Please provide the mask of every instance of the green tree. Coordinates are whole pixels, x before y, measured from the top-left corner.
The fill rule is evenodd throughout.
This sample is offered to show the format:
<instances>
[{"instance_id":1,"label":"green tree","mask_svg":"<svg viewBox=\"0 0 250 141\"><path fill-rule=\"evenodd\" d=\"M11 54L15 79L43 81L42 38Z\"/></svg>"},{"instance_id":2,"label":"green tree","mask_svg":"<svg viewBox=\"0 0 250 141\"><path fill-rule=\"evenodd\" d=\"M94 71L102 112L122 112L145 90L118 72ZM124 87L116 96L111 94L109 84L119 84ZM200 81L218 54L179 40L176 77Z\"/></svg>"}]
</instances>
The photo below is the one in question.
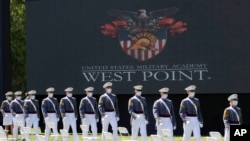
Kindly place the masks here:
<instances>
[{"instance_id":1,"label":"green tree","mask_svg":"<svg viewBox=\"0 0 250 141\"><path fill-rule=\"evenodd\" d=\"M11 28L10 32L11 36L11 53L12 73L12 91L19 90L25 91L26 89L26 62L26 48L25 39L26 35L25 28L25 0L10 0L10 20Z\"/></svg>"}]
</instances>

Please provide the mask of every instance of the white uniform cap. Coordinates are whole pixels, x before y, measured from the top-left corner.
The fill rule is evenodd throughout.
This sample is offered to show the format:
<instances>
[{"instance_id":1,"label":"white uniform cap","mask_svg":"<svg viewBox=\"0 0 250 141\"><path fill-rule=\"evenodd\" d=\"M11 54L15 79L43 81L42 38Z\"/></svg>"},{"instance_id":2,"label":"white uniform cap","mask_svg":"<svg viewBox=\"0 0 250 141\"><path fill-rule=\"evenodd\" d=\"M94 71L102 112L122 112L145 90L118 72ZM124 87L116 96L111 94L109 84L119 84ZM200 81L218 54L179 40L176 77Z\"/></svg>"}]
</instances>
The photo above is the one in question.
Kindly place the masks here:
<instances>
[{"instance_id":1,"label":"white uniform cap","mask_svg":"<svg viewBox=\"0 0 250 141\"><path fill-rule=\"evenodd\" d=\"M185 88L186 91L195 90L196 88L196 86L195 85L191 85Z\"/></svg>"},{"instance_id":2,"label":"white uniform cap","mask_svg":"<svg viewBox=\"0 0 250 141\"><path fill-rule=\"evenodd\" d=\"M112 87L112 83L110 82L106 82L103 86L103 88Z\"/></svg>"},{"instance_id":3,"label":"white uniform cap","mask_svg":"<svg viewBox=\"0 0 250 141\"><path fill-rule=\"evenodd\" d=\"M22 95L22 91L17 91L13 94L16 95Z\"/></svg>"},{"instance_id":4,"label":"white uniform cap","mask_svg":"<svg viewBox=\"0 0 250 141\"><path fill-rule=\"evenodd\" d=\"M36 91L34 90L30 90L30 92L29 90L27 94L30 95L35 95L36 93Z\"/></svg>"},{"instance_id":5,"label":"white uniform cap","mask_svg":"<svg viewBox=\"0 0 250 141\"><path fill-rule=\"evenodd\" d=\"M56 90L52 87L50 87L46 89L46 92L54 92Z\"/></svg>"},{"instance_id":6,"label":"white uniform cap","mask_svg":"<svg viewBox=\"0 0 250 141\"><path fill-rule=\"evenodd\" d=\"M86 92L93 91L95 89L93 87L89 87L85 89Z\"/></svg>"},{"instance_id":7,"label":"white uniform cap","mask_svg":"<svg viewBox=\"0 0 250 141\"><path fill-rule=\"evenodd\" d=\"M73 90L73 88L71 87L66 88L64 91L67 92L72 92Z\"/></svg>"},{"instance_id":8,"label":"white uniform cap","mask_svg":"<svg viewBox=\"0 0 250 141\"><path fill-rule=\"evenodd\" d=\"M138 90L142 90L143 86L141 85L137 85L133 87L135 88L134 89Z\"/></svg>"},{"instance_id":9,"label":"white uniform cap","mask_svg":"<svg viewBox=\"0 0 250 141\"><path fill-rule=\"evenodd\" d=\"M163 92L167 93L169 90L169 88L165 87L163 89L162 87L159 91L159 92Z\"/></svg>"},{"instance_id":10,"label":"white uniform cap","mask_svg":"<svg viewBox=\"0 0 250 141\"><path fill-rule=\"evenodd\" d=\"M13 92L11 91L9 91L5 93L5 96L12 96L13 94Z\"/></svg>"},{"instance_id":11,"label":"white uniform cap","mask_svg":"<svg viewBox=\"0 0 250 141\"><path fill-rule=\"evenodd\" d=\"M233 94L228 97L228 101L231 101L233 99L238 99L238 94Z\"/></svg>"}]
</instances>

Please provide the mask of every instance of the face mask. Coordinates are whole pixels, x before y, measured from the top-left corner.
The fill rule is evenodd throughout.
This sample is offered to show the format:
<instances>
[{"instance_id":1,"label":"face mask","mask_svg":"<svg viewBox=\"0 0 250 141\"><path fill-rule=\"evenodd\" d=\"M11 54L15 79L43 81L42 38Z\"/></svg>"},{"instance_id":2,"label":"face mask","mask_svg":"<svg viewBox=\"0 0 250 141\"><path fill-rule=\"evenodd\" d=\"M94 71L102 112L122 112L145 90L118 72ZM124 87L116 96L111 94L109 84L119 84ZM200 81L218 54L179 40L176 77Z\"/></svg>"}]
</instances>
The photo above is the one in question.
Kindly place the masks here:
<instances>
[{"instance_id":1,"label":"face mask","mask_svg":"<svg viewBox=\"0 0 250 141\"><path fill-rule=\"evenodd\" d=\"M49 93L48 96L48 97L52 98L53 97L53 93Z\"/></svg>"},{"instance_id":2,"label":"face mask","mask_svg":"<svg viewBox=\"0 0 250 141\"><path fill-rule=\"evenodd\" d=\"M7 100L11 101L12 99L12 97L7 97Z\"/></svg>"},{"instance_id":3,"label":"face mask","mask_svg":"<svg viewBox=\"0 0 250 141\"><path fill-rule=\"evenodd\" d=\"M164 99L166 99L168 96L168 94L163 94L162 97Z\"/></svg>"},{"instance_id":4,"label":"face mask","mask_svg":"<svg viewBox=\"0 0 250 141\"><path fill-rule=\"evenodd\" d=\"M91 92L87 93L88 98L89 97L92 97L93 93L89 93Z\"/></svg>"},{"instance_id":5,"label":"face mask","mask_svg":"<svg viewBox=\"0 0 250 141\"><path fill-rule=\"evenodd\" d=\"M112 91L112 89L110 88L106 90L107 93L111 93Z\"/></svg>"},{"instance_id":6,"label":"face mask","mask_svg":"<svg viewBox=\"0 0 250 141\"><path fill-rule=\"evenodd\" d=\"M31 99L35 99L35 96L34 95L29 98Z\"/></svg>"},{"instance_id":7,"label":"face mask","mask_svg":"<svg viewBox=\"0 0 250 141\"><path fill-rule=\"evenodd\" d=\"M141 96L142 92L141 91L137 91L136 94L137 96Z\"/></svg>"},{"instance_id":8,"label":"face mask","mask_svg":"<svg viewBox=\"0 0 250 141\"><path fill-rule=\"evenodd\" d=\"M69 97L72 97L72 93L67 93L68 98Z\"/></svg>"},{"instance_id":9,"label":"face mask","mask_svg":"<svg viewBox=\"0 0 250 141\"><path fill-rule=\"evenodd\" d=\"M191 98L195 96L195 92L190 92L189 94L189 98L190 96Z\"/></svg>"},{"instance_id":10,"label":"face mask","mask_svg":"<svg viewBox=\"0 0 250 141\"><path fill-rule=\"evenodd\" d=\"M17 96L16 98L17 100L21 100L21 96Z\"/></svg>"},{"instance_id":11,"label":"face mask","mask_svg":"<svg viewBox=\"0 0 250 141\"><path fill-rule=\"evenodd\" d=\"M233 100L235 101L232 101L232 106L237 106L238 105L238 101L237 100Z\"/></svg>"}]
</instances>

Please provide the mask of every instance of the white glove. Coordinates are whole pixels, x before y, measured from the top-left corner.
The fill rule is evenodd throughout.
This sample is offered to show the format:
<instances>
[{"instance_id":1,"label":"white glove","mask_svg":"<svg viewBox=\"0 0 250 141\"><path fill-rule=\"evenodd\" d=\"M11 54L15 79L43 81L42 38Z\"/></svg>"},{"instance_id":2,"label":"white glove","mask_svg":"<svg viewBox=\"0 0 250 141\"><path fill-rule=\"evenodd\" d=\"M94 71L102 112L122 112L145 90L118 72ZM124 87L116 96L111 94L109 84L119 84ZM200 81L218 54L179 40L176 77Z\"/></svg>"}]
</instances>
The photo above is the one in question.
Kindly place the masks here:
<instances>
[{"instance_id":1,"label":"white glove","mask_svg":"<svg viewBox=\"0 0 250 141\"><path fill-rule=\"evenodd\" d=\"M50 118L48 117L49 116L45 117L45 121L46 121Z\"/></svg>"},{"instance_id":2,"label":"white glove","mask_svg":"<svg viewBox=\"0 0 250 141\"><path fill-rule=\"evenodd\" d=\"M99 121L99 119L96 119L97 124Z\"/></svg>"},{"instance_id":3,"label":"white glove","mask_svg":"<svg viewBox=\"0 0 250 141\"><path fill-rule=\"evenodd\" d=\"M9 114L5 114L4 117L7 117L8 115Z\"/></svg>"},{"instance_id":4,"label":"white glove","mask_svg":"<svg viewBox=\"0 0 250 141\"><path fill-rule=\"evenodd\" d=\"M200 124L200 128L203 128L203 124L201 122Z\"/></svg>"},{"instance_id":5,"label":"white glove","mask_svg":"<svg viewBox=\"0 0 250 141\"><path fill-rule=\"evenodd\" d=\"M116 117L117 121L121 120L119 118L119 117Z\"/></svg>"},{"instance_id":6,"label":"white glove","mask_svg":"<svg viewBox=\"0 0 250 141\"><path fill-rule=\"evenodd\" d=\"M174 126L173 129L176 130L176 126Z\"/></svg>"},{"instance_id":7,"label":"white glove","mask_svg":"<svg viewBox=\"0 0 250 141\"><path fill-rule=\"evenodd\" d=\"M145 122L147 125L149 123L146 119Z\"/></svg>"},{"instance_id":8,"label":"white glove","mask_svg":"<svg viewBox=\"0 0 250 141\"><path fill-rule=\"evenodd\" d=\"M57 122L58 121L61 119L57 118Z\"/></svg>"}]
</instances>

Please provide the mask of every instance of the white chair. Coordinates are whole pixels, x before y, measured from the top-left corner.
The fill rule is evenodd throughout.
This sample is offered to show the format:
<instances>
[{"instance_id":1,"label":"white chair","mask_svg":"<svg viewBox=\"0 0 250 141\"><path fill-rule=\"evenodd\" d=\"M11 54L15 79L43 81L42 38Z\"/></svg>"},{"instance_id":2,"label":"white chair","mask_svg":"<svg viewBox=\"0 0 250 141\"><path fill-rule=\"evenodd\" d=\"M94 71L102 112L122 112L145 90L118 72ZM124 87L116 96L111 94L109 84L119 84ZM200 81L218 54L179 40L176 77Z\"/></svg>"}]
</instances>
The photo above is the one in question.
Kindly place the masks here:
<instances>
[{"instance_id":1,"label":"white chair","mask_svg":"<svg viewBox=\"0 0 250 141\"><path fill-rule=\"evenodd\" d=\"M68 139L69 134L67 130L61 129L59 130L62 137L63 141L67 141Z\"/></svg>"},{"instance_id":2,"label":"white chair","mask_svg":"<svg viewBox=\"0 0 250 141\"><path fill-rule=\"evenodd\" d=\"M168 129L162 129L163 136L165 136L169 137L173 136L172 132Z\"/></svg>"},{"instance_id":3,"label":"white chair","mask_svg":"<svg viewBox=\"0 0 250 141\"><path fill-rule=\"evenodd\" d=\"M8 134L9 130L6 130L2 128L4 127L0 125L0 131L2 132L6 132L4 133Z\"/></svg>"},{"instance_id":4,"label":"white chair","mask_svg":"<svg viewBox=\"0 0 250 141\"><path fill-rule=\"evenodd\" d=\"M50 127L50 131L54 126L54 123L52 122L48 122L46 123L48 127L49 129ZM55 134L49 136L53 137L56 138L56 137L59 138L59 135L53 135Z\"/></svg>"},{"instance_id":5,"label":"white chair","mask_svg":"<svg viewBox=\"0 0 250 141\"><path fill-rule=\"evenodd\" d=\"M206 139L206 141L218 141L216 138L212 137L205 137Z\"/></svg>"},{"instance_id":6,"label":"white chair","mask_svg":"<svg viewBox=\"0 0 250 141\"><path fill-rule=\"evenodd\" d=\"M210 136L216 138L218 140L224 139L223 138L223 137L220 132L216 131L210 131L209 134Z\"/></svg>"},{"instance_id":7,"label":"white chair","mask_svg":"<svg viewBox=\"0 0 250 141\"><path fill-rule=\"evenodd\" d=\"M122 139L122 141L132 141L130 140L126 140L124 139L124 135L130 136L130 135L126 127L118 127L118 131Z\"/></svg>"},{"instance_id":8,"label":"white chair","mask_svg":"<svg viewBox=\"0 0 250 141\"><path fill-rule=\"evenodd\" d=\"M88 135L86 136L82 136L83 140L86 141L98 140L98 137L89 137ZM81 123L80 127L82 131L82 132L86 132L86 130L89 135L89 127L85 125L82 125Z\"/></svg>"},{"instance_id":9,"label":"white chair","mask_svg":"<svg viewBox=\"0 0 250 141\"><path fill-rule=\"evenodd\" d=\"M153 135L150 135L152 139L152 141L162 141L162 140L161 136L152 134Z\"/></svg>"},{"instance_id":10,"label":"white chair","mask_svg":"<svg viewBox=\"0 0 250 141\"><path fill-rule=\"evenodd\" d=\"M107 140L112 140L113 141L113 134L109 132L103 132L104 136L106 139Z\"/></svg>"},{"instance_id":11,"label":"white chair","mask_svg":"<svg viewBox=\"0 0 250 141\"><path fill-rule=\"evenodd\" d=\"M21 127L22 129L21 130L21 134L23 134L24 135L26 140L29 141L30 141L31 129L30 127Z\"/></svg>"},{"instance_id":12,"label":"white chair","mask_svg":"<svg viewBox=\"0 0 250 141\"><path fill-rule=\"evenodd\" d=\"M0 141L15 141L17 139L13 138L8 138L6 133L1 131L0 132Z\"/></svg>"},{"instance_id":13,"label":"white chair","mask_svg":"<svg viewBox=\"0 0 250 141\"><path fill-rule=\"evenodd\" d=\"M37 137L38 141L46 141L46 139L44 135L37 135Z\"/></svg>"}]
</instances>

